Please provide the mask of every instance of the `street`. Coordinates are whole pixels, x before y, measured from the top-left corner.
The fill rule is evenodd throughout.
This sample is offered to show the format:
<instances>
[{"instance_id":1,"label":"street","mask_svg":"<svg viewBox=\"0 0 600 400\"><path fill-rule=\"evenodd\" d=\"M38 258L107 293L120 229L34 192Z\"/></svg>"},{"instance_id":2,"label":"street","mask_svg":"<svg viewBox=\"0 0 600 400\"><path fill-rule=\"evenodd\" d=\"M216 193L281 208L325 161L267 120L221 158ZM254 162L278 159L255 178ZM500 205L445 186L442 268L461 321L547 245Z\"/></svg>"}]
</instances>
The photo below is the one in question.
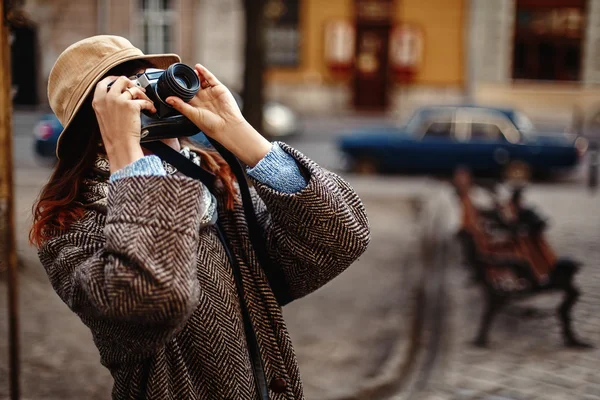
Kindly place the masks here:
<instances>
[{"instance_id":1,"label":"street","mask_svg":"<svg viewBox=\"0 0 600 400\"><path fill-rule=\"evenodd\" d=\"M418 250L419 231L418 204L443 195L452 196L451 189L437 180L425 177L345 175L365 203L372 229L372 240L369 249L348 271L319 291L286 307L284 312L300 364L307 399L349 399L383 375L400 382L404 377L400 372L414 345L419 344L420 353L439 346L435 361L435 371L427 384L415 393L425 399L492 399L518 400L551 399L600 399L600 379L595 371L599 368L600 350L578 351L563 349L560 345L559 327L553 311L559 299L557 295L533 298L530 304L547 311L549 315L534 319L524 319L507 310L496 320L491 337L491 347L485 350L473 349L470 345L481 311L481 295L476 287L468 285L467 272L457 259L450 259L444 277L443 332L439 343L432 342L433 335L424 331L416 340L411 340L416 315L421 312L417 299L419 285L432 276L423 276ZM50 174L49 166L32 156L32 130L40 113L17 112L14 119L15 179L17 238L20 267L20 301L23 393L25 399L109 399L112 377L101 365L89 331L54 293L27 237L33 200ZM583 294L575 309L575 325L579 334L600 348L600 268L600 198L590 193L584 185L585 169L581 168L575 175L563 181L536 183L526 191L526 198L551 218L550 240L560 254L571 254L583 261L585 265L576 278ZM333 141L338 132L352 126L382 122L374 118L350 118L345 122L323 118L306 121L306 133L287 141L326 168L336 170L340 165ZM373 390L367 399L405 398L400 387L396 393ZM0 342L0 376L7 377L7 342ZM6 310L6 281L0 279L0 309ZM7 381L0 380L0 399L8 396ZM7 337L7 318L0 320L0 337ZM410 373L420 375L413 367Z\"/></svg>"}]
</instances>

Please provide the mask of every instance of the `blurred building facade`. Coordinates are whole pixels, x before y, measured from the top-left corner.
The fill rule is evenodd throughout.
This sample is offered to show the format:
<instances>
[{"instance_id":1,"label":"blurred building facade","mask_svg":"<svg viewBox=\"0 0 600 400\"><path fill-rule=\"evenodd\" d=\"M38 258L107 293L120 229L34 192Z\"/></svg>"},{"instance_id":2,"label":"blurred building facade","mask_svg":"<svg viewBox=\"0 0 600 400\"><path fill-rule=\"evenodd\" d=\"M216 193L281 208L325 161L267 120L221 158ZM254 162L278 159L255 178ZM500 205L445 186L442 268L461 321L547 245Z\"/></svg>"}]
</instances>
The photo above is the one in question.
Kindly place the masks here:
<instances>
[{"instance_id":1,"label":"blurred building facade","mask_svg":"<svg viewBox=\"0 0 600 400\"><path fill-rule=\"evenodd\" d=\"M467 47L466 92L476 101L488 104L513 105L540 119L554 119L558 122L570 122L579 115L590 117L600 109L600 28L600 0L470 0Z\"/></svg>"},{"instance_id":2,"label":"blurred building facade","mask_svg":"<svg viewBox=\"0 0 600 400\"><path fill-rule=\"evenodd\" d=\"M266 92L268 97L288 104L300 111L309 113L351 111L396 111L412 108L415 104L455 102L462 98L464 83L464 48L465 0L268 0L267 5L267 57ZM237 0L204 0L201 17L206 39L198 44L198 58L219 72L230 85L237 88L241 83L241 49L243 45L243 32L225 32L227 41L215 40L223 29L242 24L243 13Z\"/></svg>"},{"instance_id":3,"label":"blurred building facade","mask_svg":"<svg viewBox=\"0 0 600 400\"><path fill-rule=\"evenodd\" d=\"M405 115L419 105L470 101L496 105L514 105L536 115L570 119L576 107L588 114L600 101L600 0L267 0L265 29L268 69L266 73L266 93L268 98L283 101L301 112L388 111ZM25 9L34 28L18 33L14 43L27 43L13 48L13 59L34 60L39 84L35 88L38 102L44 103L47 76L58 55L70 44L84 37L105 33L123 35L147 52L176 52L187 63L202 62L234 90L242 90L244 31L244 13L242 0L25 0ZM32 42L37 49L35 53L28 49ZM18 79L27 80L28 72Z\"/></svg>"},{"instance_id":4,"label":"blurred building facade","mask_svg":"<svg viewBox=\"0 0 600 400\"><path fill-rule=\"evenodd\" d=\"M83 38L99 34L114 34L129 38L133 43L149 52L176 52L188 60L193 59L194 39L194 13L188 10L194 10L196 1L192 0L80 0L76 1L66 0L25 0L23 9L35 33L37 50L36 65L38 84L36 89L38 102L47 104L46 91L47 80L51 69L58 56L66 47ZM22 52L28 52L26 48L13 46L13 59ZM13 66L13 83L14 77L15 66Z\"/></svg>"},{"instance_id":5,"label":"blurred building facade","mask_svg":"<svg viewBox=\"0 0 600 400\"><path fill-rule=\"evenodd\" d=\"M266 76L267 98L278 99L304 112L340 111L357 109L379 111L396 109L405 102L455 101L462 95L463 79L463 50L464 0L327 0L269 0L267 4L268 23L266 27L268 70ZM244 31L244 12L241 0L83 0L75 2L67 0L25 0L25 10L35 27L38 52L36 63L39 84L36 89L39 102L46 102L45 88L49 72L58 55L69 45L82 38L97 34L107 33L125 36L146 52L176 52L188 63L201 62L210 68L228 85L237 90L242 90ZM410 26L403 30L400 21L410 22Z\"/></svg>"}]
</instances>

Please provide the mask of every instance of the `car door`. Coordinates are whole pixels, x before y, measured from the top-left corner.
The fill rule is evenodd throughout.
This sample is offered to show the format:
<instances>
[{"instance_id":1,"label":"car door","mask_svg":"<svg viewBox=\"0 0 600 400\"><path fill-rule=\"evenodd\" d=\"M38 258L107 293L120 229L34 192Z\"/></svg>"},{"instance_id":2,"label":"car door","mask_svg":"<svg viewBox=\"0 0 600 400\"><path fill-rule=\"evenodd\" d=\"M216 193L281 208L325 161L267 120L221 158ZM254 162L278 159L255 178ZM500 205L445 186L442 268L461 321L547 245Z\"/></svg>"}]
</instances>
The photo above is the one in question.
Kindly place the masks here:
<instances>
[{"instance_id":1,"label":"car door","mask_svg":"<svg viewBox=\"0 0 600 400\"><path fill-rule=\"evenodd\" d=\"M415 133L415 139L404 154L406 169L421 172L439 172L447 170L456 163L458 157L455 151L456 141L454 140L455 132L455 108L444 108L429 113Z\"/></svg>"}]
</instances>

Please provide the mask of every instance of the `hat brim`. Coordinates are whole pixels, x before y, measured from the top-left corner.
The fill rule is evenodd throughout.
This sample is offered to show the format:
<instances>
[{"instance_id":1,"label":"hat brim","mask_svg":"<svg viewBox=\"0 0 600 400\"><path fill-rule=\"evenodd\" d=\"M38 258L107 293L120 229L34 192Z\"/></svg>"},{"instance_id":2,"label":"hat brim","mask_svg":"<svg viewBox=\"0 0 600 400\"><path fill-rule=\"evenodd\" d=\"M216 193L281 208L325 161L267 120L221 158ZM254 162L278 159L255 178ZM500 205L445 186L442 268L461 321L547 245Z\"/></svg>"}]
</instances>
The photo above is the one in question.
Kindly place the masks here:
<instances>
[{"instance_id":1,"label":"hat brim","mask_svg":"<svg viewBox=\"0 0 600 400\"><path fill-rule=\"evenodd\" d=\"M91 92L93 91L101 77L102 77L109 71L115 67L128 61L141 60L147 61L156 68L161 69L165 69L172 64L175 63L182 62L179 56L175 54L157 54L155 55L136 55L123 58L109 65L99 71L96 78L86 89L76 105L73 113L67 122L63 127L63 130L57 139L56 154L57 158L60 160L61 143L68 139L70 132L69 128L78 112Z\"/></svg>"}]
</instances>

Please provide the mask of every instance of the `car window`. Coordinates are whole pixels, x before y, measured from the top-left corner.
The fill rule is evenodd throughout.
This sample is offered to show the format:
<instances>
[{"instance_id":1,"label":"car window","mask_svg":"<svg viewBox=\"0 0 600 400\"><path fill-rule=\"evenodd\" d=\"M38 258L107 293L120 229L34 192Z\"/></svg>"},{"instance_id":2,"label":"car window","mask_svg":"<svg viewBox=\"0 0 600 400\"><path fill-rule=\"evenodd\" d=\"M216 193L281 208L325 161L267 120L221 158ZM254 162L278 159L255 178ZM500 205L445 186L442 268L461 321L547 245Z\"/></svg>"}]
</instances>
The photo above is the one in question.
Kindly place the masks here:
<instances>
[{"instance_id":1,"label":"car window","mask_svg":"<svg viewBox=\"0 0 600 400\"><path fill-rule=\"evenodd\" d=\"M405 131L409 132L417 137L422 138L427 132L433 123L449 123L453 122L455 109L454 107L426 107L417 110L411 117L408 122L404 127ZM436 130L441 126L437 126L432 128ZM432 130L432 136L434 133Z\"/></svg>"},{"instance_id":2,"label":"car window","mask_svg":"<svg viewBox=\"0 0 600 400\"><path fill-rule=\"evenodd\" d=\"M424 136L429 138L436 137L450 137L452 130L452 124L449 122L431 122L426 129Z\"/></svg>"},{"instance_id":3,"label":"car window","mask_svg":"<svg viewBox=\"0 0 600 400\"><path fill-rule=\"evenodd\" d=\"M501 130L497 124L492 123L476 122L471 125L471 140L488 140L493 141L504 140L504 136Z\"/></svg>"},{"instance_id":4,"label":"car window","mask_svg":"<svg viewBox=\"0 0 600 400\"><path fill-rule=\"evenodd\" d=\"M471 113L471 125L470 140L504 140L513 143L518 143L520 140L520 133L510 119L502 113L478 110Z\"/></svg>"}]
</instances>

